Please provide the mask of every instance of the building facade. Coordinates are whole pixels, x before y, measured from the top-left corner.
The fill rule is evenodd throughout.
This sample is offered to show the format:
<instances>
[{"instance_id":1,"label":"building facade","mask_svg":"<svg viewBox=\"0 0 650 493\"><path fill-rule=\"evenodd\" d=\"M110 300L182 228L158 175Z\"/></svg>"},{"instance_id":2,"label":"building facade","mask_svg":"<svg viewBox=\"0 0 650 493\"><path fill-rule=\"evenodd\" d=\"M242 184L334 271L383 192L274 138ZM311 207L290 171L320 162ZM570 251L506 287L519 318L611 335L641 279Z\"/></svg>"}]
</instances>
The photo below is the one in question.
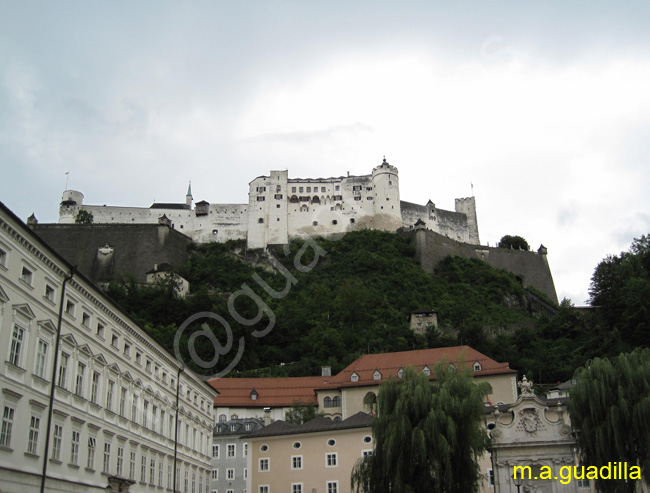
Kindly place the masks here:
<instances>
[{"instance_id":1,"label":"building facade","mask_svg":"<svg viewBox=\"0 0 650 493\"><path fill-rule=\"evenodd\" d=\"M46 491L87 492L111 490L137 492L171 491L175 476L179 492L208 492L210 477L210 454L213 427L212 404L216 393L200 379L187 370L139 327L117 306L0 203L0 350L5 352L0 370L0 482L3 493L29 493L39 491L44 480ZM178 417L178 442L175 438Z\"/></svg>"},{"instance_id":2,"label":"building facade","mask_svg":"<svg viewBox=\"0 0 650 493\"><path fill-rule=\"evenodd\" d=\"M252 470L249 491L255 493L287 492L292 493L351 493L350 481L352 470L356 462L365 455L372 453L374 446L371 429L372 417L367 414L360 412L345 420L336 422L326 418L318 418L301 425L292 425L279 420L250 435L250 461L249 466Z\"/></svg>"},{"instance_id":3,"label":"building facade","mask_svg":"<svg viewBox=\"0 0 650 493\"><path fill-rule=\"evenodd\" d=\"M193 199L190 187L184 203L155 203L149 208L84 205L82 192L65 190L59 210L59 223L73 224L80 209L91 213L96 224L112 223L127 224L156 224L163 215L172 222L173 227L198 242L225 241L232 239L246 239L249 248L263 248L268 245L287 244L292 238L340 234L364 228L392 231L402 228L412 229L418 220L424 221L429 229L464 243L480 244L474 197L456 199L454 211L439 209L430 201L424 206L400 200L398 169L385 160L368 175L325 178L288 178L288 171L271 171L269 175L256 178L249 183L249 200L247 204L213 204L201 200L192 209Z\"/></svg>"},{"instance_id":4,"label":"building facade","mask_svg":"<svg viewBox=\"0 0 650 493\"><path fill-rule=\"evenodd\" d=\"M248 435L262 429L264 425L264 421L257 419L236 419L221 421L215 425L213 434L212 451L211 493L245 493L248 488L247 484L250 480L249 473L249 450Z\"/></svg>"}]
</instances>

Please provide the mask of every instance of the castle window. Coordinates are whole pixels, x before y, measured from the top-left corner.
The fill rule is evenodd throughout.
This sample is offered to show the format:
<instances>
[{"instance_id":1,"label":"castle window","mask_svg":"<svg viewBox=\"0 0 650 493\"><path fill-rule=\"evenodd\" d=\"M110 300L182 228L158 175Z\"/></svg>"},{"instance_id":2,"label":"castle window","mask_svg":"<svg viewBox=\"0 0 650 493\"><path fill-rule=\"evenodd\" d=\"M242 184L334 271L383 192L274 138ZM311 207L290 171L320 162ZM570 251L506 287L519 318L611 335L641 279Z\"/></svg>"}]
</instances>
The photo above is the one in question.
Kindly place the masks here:
<instances>
[{"instance_id":1,"label":"castle window","mask_svg":"<svg viewBox=\"0 0 650 493\"><path fill-rule=\"evenodd\" d=\"M457 370L456 366L452 363L451 362L448 366L448 371L451 373L455 373Z\"/></svg>"},{"instance_id":2,"label":"castle window","mask_svg":"<svg viewBox=\"0 0 650 493\"><path fill-rule=\"evenodd\" d=\"M281 194L275 194L274 197L275 199L279 199L278 200L283 198L283 195Z\"/></svg>"},{"instance_id":3,"label":"castle window","mask_svg":"<svg viewBox=\"0 0 650 493\"><path fill-rule=\"evenodd\" d=\"M326 187L321 187L321 191L323 194L326 190Z\"/></svg>"},{"instance_id":4,"label":"castle window","mask_svg":"<svg viewBox=\"0 0 650 493\"><path fill-rule=\"evenodd\" d=\"M293 195L290 199L290 203L298 203L299 201L298 197L295 195ZM295 187L294 188L295 190Z\"/></svg>"},{"instance_id":5,"label":"castle window","mask_svg":"<svg viewBox=\"0 0 650 493\"><path fill-rule=\"evenodd\" d=\"M306 187L306 192L309 193L311 192L311 187Z\"/></svg>"},{"instance_id":6,"label":"castle window","mask_svg":"<svg viewBox=\"0 0 650 493\"><path fill-rule=\"evenodd\" d=\"M332 220L332 224L335 225L337 224L337 220Z\"/></svg>"},{"instance_id":7,"label":"castle window","mask_svg":"<svg viewBox=\"0 0 650 493\"><path fill-rule=\"evenodd\" d=\"M373 199L370 195L369 197L368 195L367 200L373 200Z\"/></svg>"},{"instance_id":8,"label":"castle window","mask_svg":"<svg viewBox=\"0 0 650 493\"><path fill-rule=\"evenodd\" d=\"M389 201L389 198L387 196L386 201Z\"/></svg>"},{"instance_id":9,"label":"castle window","mask_svg":"<svg viewBox=\"0 0 650 493\"><path fill-rule=\"evenodd\" d=\"M259 218L258 221L259 224L264 223L264 219L263 218Z\"/></svg>"},{"instance_id":10,"label":"castle window","mask_svg":"<svg viewBox=\"0 0 650 493\"><path fill-rule=\"evenodd\" d=\"M301 202L310 202L310 197L308 196L301 196L300 199Z\"/></svg>"},{"instance_id":11,"label":"castle window","mask_svg":"<svg viewBox=\"0 0 650 493\"><path fill-rule=\"evenodd\" d=\"M362 186L358 185L354 185L356 186L353 186L353 191L357 191L362 189Z\"/></svg>"},{"instance_id":12,"label":"castle window","mask_svg":"<svg viewBox=\"0 0 650 493\"><path fill-rule=\"evenodd\" d=\"M303 193L304 192L304 188L303 187L299 187L299 193Z\"/></svg>"},{"instance_id":13,"label":"castle window","mask_svg":"<svg viewBox=\"0 0 650 493\"><path fill-rule=\"evenodd\" d=\"M278 204L277 203L276 208L280 208L280 204Z\"/></svg>"},{"instance_id":14,"label":"castle window","mask_svg":"<svg viewBox=\"0 0 650 493\"><path fill-rule=\"evenodd\" d=\"M265 197L263 196L258 196L257 199L257 201L265 201Z\"/></svg>"},{"instance_id":15,"label":"castle window","mask_svg":"<svg viewBox=\"0 0 650 493\"><path fill-rule=\"evenodd\" d=\"M296 187L292 187L291 191L292 193L296 193Z\"/></svg>"},{"instance_id":16,"label":"castle window","mask_svg":"<svg viewBox=\"0 0 650 493\"><path fill-rule=\"evenodd\" d=\"M350 223L353 224L355 223L355 218L350 218Z\"/></svg>"},{"instance_id":17,"label":"castle window","mask_svg":"<svg viewBox=\"0 0 650 493\"><path fill-rule=\"evenodd\" d=\"M212 232L213 236L214 235L218 234L218 230L214 229Z\"/></svg>"},{"instance_id":18,"label":"castle window","mask_svg":"<svg viewBox=\"0 0 650 493\"><path fill-rule=\"evenodd\" d=\"M318 221L313 221L313 226L318 226Z\"/></svg>"},{"instance_id":19,"label":"castle window","mask_svg":"<svg viewBox=\"0 0 650 493\"><path fill-rule=\"evenodd\" d=\"M314 196L312 200L312 203L320 203L320 200L318 196Z\"/></svg>"},{"instance_id":20,"label":"castle window","mask_svg":"<svg viewBox=\"0 0 650 493\"><path fill-rule=\"evenodd\" d=\"M55 290L52 286L48 285L46 285L45 290L45 298L49 301L54 302Z\"/></svg>"},{"instance_id":21,"label":"castle window","mask_svg":"<svg viewBox=\"0 0 650 493\"><path fill-rule=\"evenodd\" d=\"M358 195L354 197L355 202L356 201L360 201L361 200L361 196Z\"/></svg>"},{"instance_id":22,"label":"castle window","mask_svg":"<svg viewBox=\"0 0 650 493\"><path fill-rule=\"evenodd\" d=\"M276 192L280 192L281 190L281 185L277 185L276 188Z\"/></svg>"},{"instance_id":23,"label":"castle window","mask_svg":"<svg viewBox=\"0 0 650 493\"><path fill-rule=\"evenodd\" d=\"M368 191L371 191L372 189L372 187L366 187L367 192Z\"/></svg>"}]
</instances>

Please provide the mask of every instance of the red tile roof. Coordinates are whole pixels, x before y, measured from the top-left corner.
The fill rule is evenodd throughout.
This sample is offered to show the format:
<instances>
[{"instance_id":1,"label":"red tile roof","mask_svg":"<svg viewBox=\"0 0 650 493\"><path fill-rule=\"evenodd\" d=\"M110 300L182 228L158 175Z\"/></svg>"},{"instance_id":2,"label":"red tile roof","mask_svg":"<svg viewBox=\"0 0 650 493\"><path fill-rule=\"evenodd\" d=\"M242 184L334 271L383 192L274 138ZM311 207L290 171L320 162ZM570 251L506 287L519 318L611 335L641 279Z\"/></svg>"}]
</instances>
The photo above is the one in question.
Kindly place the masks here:
<instances>
[{"instance_id":1,"label":"red tile roof","mask_svg":"<svg viewBox=\"0 0 650 493\"><path fill-rule=\"evenodd\" d=\"M316 391L348 387L378 385L390 376L397 377L399 369L412 366L420 370L426 366L431 370L432 379L436 363L445 359L459 367L463 361L470 367L477 361L481 364L481 370L473 373L475 377L500 374L513 374L517 371L509 368L508 363L500 363L468 346L452 347L366 355L360 357L335 376L326 377L256 378L228 378L212 379L208 383L219 392L214 402L216 407L287 407L298 401L317 405ZM379 370L382 378L378 381L373 379L374 370ZM250 396L253 389L258 393L257 400L252 400ZM351 376L353 372L359 376L358 381L352 383Z\"/></svg>"}]
</instances>

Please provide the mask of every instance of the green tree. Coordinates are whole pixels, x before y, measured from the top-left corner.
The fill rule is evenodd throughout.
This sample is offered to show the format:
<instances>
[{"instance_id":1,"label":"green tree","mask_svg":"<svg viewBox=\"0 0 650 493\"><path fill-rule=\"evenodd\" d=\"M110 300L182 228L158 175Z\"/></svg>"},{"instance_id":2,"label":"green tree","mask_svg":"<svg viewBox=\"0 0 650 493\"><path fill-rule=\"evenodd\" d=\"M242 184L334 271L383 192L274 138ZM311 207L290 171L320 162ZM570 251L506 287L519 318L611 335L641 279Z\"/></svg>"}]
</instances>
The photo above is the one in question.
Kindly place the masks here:
<instances>
[{"instance_id":1,"label":"green tree","mask_svg":"<svg viewBox=\"0 0 650 493\"><path fill-rule=\"evenodd\" d=\"M378 399L378 416L372 425L375 442L374 453L359 460L355 465L351 479L352 489L357 492L383 493L389 491L396 493L435 492L478 492L479 468L476 460L485 450L487 437L483 426L485 397L489 390L489 384L475 384L468 368L462 365L460 371L449 371L447 365L437 364L435 371L436 379L431 383L426 375L411 368L406 369L403 380L390 379L380 387Z\"/></svg>"},{"instance_id":2,"label":"green tree","mask_svg":"<svg viewBox=\"0 0 650 493\"><path fill-rule=\"evenodd\" d=\"M514 235L506 235L502 237L497 246L501 248L510 248L526 250L526 251L530 250L529 244L527 242L523 237Z\"/></svg>"},{"instance_id":3,"label":"green tree","mask_svg":"<svg viewBox=\"0 0 650 493\"><path fill-rule=\"evenodd\" d=\"M92 224L94 221L94 217L92 213L88 211L81 209L80 209L77 214L75 218L75 223L78 224Z\"/></svg>"},{"instance_id":4,"label":"green tree","mask_svg":"<svg viewBox=\"0 0 650 493\"><path fill-rule=\"evenodd\" d=\"M301 401L294 401L290 409L285 412L285 422L293 424L302 424L323 415L317 411L316 405L305 403Z\"/></svg>"},{"instance_id":5,"label":"green tree","mask_svg":"<svg viewBox=\"0 0 650 493\"><path fill-rule=\"evenodd\" d=\"M636 349L631 353L624 353L613 359L604 359L596 358L588 362L586 366L578 369L574 376L576 383L570 394L569 409L573 426L577 432L581 461L583 465L600 467L616 461L627 462L629 467L640 466L642 476L646 482L650 480L650 427L647 420L650 415L650 349ZM598 490L606 493L631 492L635 491L636 481L604 479L597 481Z\"/></svg>"}]
</instances>

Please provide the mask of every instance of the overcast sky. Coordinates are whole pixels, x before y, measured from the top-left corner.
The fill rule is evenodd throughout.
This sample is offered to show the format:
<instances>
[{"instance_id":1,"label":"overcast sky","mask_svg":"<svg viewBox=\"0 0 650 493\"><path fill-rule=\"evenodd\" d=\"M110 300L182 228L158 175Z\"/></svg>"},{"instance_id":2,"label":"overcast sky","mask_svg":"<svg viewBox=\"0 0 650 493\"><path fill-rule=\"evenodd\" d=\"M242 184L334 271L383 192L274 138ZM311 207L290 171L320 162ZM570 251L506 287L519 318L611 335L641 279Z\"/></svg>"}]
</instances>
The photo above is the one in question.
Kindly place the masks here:
<instances>
[{"instance_id":1,"label":"overcast sky","mask_svg":"<svg viewBox=\"0 0 650 493\"><path fill-rule=\"evenodd\" d=\"M423 204L430 198L439 208L453 210L455 198L471 195L473 182L482 244L494 245L505 233L524 236L535 250L544 243L559 296L584 305L593 269L605 256L627 249L633 238L650 232L650 2L552 1L539 2L459 1L266 1L16 1L0 0L0 200L25 220L33 211L41 222L57 222L59 204L69 170L69 188L84 192L86 204L148 206L153 202L182 202L190 179L195 199L218 203L247 203L248 181L273 169L288 169L290 178L368 174L384 157L399 169L401 199Z\"/></svg>"}]
</instances>

